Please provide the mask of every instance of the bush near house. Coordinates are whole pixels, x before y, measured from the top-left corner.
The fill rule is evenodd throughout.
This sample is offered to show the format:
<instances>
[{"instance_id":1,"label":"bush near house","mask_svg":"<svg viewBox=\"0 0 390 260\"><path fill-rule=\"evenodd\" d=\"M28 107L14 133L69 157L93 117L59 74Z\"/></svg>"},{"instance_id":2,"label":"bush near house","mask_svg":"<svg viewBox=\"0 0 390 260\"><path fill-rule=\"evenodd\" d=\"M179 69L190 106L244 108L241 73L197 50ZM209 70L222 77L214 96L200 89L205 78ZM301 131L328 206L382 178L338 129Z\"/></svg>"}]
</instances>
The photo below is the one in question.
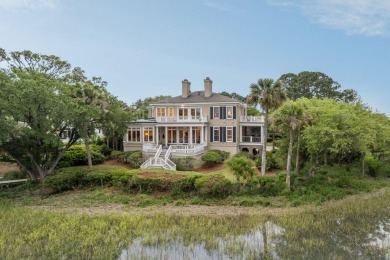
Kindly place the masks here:
<instances>
[{"instance_id":1,"label":"bush near house","mask_svg":"<svg viewBox=\"0 0 390 260\"><path fill-rule=\"evenodd\" d=\"M232 182L224 177L223 175L219 174L215 174L213 175L204 175L201 177L195 180L195 187L197 192L200 196L207 197L218 197L223 198L228 196L233 193L234 188Z\"/></svg>"},{"instance_id":2,"label":"bush near house","mask_svg":"<svg viewBox=\"0 0 390 260\"><path fill-rule=\"evenodd\" d=\"M59 164L59 167L78 166L83 165L87 165L88 163L86 153L86 149L85 145L73 145L65 152ZM98 164L104 162L105 158L103 154L100 152L101 147L96 145L90 145L92 163L94 164Z\"/></svg>"},{"instance_id":3,"label":"bush near house","mask_svg":"<svg viewBox=\"0 0 390 260\"><path fill-rule=\"evenodd\" d=\"M191 157L186 157L184 158L174 158L170 159L176 164L176 170L181 171L194 171L197 165L198 164L196 159Z\"/></svg>"},{"instance_id":4,"label":"bush near house","mask_svg":"<svg viewBox=\"0 0 390 260\"><path fill-rule=\"evenodd\" d=\"M229 158L230 154L229 152L218 150L210 150L204 154L201 158L209 167L215 164L220 163Z\"/></svg>"},{"instance_id":5,"label":"bush near house","mask_svg":"<svg viewBox=\"0 0 390 260\"><path fill-rule=\"evenodd\" d=\"M140 168L140 167L144 161L144 159L143 155L141 151L135 151L131 153L129 153L131 154L127 157L126 162L130 164L133 168Z\"/></svg>"}]
</instances>

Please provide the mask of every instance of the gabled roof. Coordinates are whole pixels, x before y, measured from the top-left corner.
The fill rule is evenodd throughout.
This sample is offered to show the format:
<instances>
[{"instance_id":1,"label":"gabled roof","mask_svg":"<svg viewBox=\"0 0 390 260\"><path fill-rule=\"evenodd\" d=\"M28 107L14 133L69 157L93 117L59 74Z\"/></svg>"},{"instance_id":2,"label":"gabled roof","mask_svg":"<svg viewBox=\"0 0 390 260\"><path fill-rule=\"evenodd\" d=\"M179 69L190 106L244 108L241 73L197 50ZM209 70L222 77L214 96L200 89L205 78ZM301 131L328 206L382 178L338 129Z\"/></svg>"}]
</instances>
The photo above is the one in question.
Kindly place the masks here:
<instances>
[{"instance_id":1,"label":"gabled roof","mask_svg":"<svg viewBox=\"0 0 390 260\"><path fill-rule=\"evenodd\" d=\"M190 103L219 103L223 102L234 103L239 103L243 104L243 103L236 99L231 98L218 93L214 93L209 97L205 97L204 92L205 91L195 91L190 94L188 98L183 98L181 95L179 96L169 98L155 102L154 102L150 105L157 104L169 104Z\"/></svg>"}]
</instances>

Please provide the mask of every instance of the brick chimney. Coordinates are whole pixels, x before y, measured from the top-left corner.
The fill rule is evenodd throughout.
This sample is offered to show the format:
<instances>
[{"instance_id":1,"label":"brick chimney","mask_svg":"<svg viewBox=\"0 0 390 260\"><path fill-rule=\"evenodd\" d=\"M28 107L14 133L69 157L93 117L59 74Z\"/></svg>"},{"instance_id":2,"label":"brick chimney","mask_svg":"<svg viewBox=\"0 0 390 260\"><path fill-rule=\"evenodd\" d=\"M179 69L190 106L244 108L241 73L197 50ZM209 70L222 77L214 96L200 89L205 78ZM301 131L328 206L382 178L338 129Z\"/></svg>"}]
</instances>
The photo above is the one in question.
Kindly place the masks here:
<instances>
[{"instance_id":1,"label":"brick chimney","mask_svg":"<svg viewBox=\"0 0 390 260\"><path fill-rule=\"evenodd\" d=\"M206 97L210 97L212 94L212 85L213 81L208 77L207 76L205 80L204 78L204 96Z\"/></svg>"},{"instance_id":2,"label":"brick chimney","mask_svg":"<svg viewBox=\"0 0 390 260\"><path fill-rule=\"evenodd\" d=\"M182 98L188 98L191 92L190 89L191 82L190 82L186 79L185 78L182 82Z\"/></svg>"}]
</instances>

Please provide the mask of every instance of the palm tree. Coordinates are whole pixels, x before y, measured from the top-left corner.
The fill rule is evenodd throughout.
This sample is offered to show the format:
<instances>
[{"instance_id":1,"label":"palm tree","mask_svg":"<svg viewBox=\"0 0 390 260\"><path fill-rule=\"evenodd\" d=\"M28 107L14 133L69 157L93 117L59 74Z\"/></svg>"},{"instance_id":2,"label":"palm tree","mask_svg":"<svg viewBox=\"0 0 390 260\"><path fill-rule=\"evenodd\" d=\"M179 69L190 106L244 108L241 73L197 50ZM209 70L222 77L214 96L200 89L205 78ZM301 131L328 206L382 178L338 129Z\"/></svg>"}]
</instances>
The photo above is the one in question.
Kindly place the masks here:
<instances>
[{"instance_id":1,"label":"palm tree","mask_svg":"<svg viewBox=\"0 0 390 260\"><path fill-rule=\"evenodd\" d=\"M251 90L250 99L250 103L257 105L260 105L264 113L265 123L263 130L262 164L261 169L261 173L264 177L266 169L266 148L268 129L268 115L270 110L279 107L286 98L286 96L282 89L282 84L279 80L275 82L271 79L259 79L257 83L252 83L250 86Z\"/></svg>"},{"instance_id":2,"label":"palm tree","mask_svg":"<svg viewBox=\"0 0 390 260\"><path fill-rule=\"evenodd\" d=\"M288 101L273 114L274 122L278 125L287 130L288 128L289 136L289 143L287 159L286 172L286 182L288 189L290 189L291 183L290 177L291 175L291 169L292 153L294 141L294 134L295 130L299 128L305 120L306 116L304 112L304 106L300 103L295 102L291 101Z\"/></svg>"}]
</instances>

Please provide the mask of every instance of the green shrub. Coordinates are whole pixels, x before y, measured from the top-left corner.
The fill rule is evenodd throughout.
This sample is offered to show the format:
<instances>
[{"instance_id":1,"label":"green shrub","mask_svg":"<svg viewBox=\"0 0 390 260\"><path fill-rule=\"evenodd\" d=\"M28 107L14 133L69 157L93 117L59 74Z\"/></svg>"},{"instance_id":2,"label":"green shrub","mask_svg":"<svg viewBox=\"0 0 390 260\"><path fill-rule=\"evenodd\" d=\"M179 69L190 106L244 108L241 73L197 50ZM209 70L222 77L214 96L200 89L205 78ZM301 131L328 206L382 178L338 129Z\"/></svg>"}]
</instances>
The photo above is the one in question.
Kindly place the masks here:
<instances>
[{"instance_id":1,"label":"green shrub","mask_svg":"<svg viewBox=\"0 0 390 260\"><path fill-rule=\"evenodd\" d=\"M216 152L220 157L220 161L217 163L220 163L229 158L230 154L229 152L221 150L213 149L214 150L210 150L208 151Z\"/></svg>"},{"instance_id":2,"label":"green shrub","mask_svg":"<svg viewBox=\"0 0 390 260\"><path fill-rule=\"evenodd\" d=\"M246 183L244 187L244 191L250 194L256 194L264 196L276 196L280 195L285 188L286 188L284 180L282 180L277 176L253 176L253 177L249 179Z\"/></svg>"},{"instance_id":3,"label":"green shrub","mask_svg":"<svg viewBox=\"0 0 390 260\"><path fill-rule=\"evenodd\" d=\"M204 175L201 177L196 179L195 182L195 187L197 192L200 196L204 196L209 197L207 196L216 197L226 197L232 193L233 191L233 185L230 180L226 179L223 175L217 174L213 174L215 175Z\"/></svg>"},{"instance_id":4,"label":"green shrub","mask_svg":"<svg viewBox=\"0 0 390 260\"><path fill-rule=\"evenodd\" d=\"M206 162L207 166L211 166L215 164L220 162L221 161L221 157L217 152L213 151L209 151L202 155L201 159L205 162Z\"/></svg>"},{"instance_id":5,"label":"green shrub","mask_svg":"<svg viewBox=\"0 0 390 260\"><path fill-rule=\"evenodd\" d=\"M103 145L99 145L99 147L100 153L107 157L107 156L111 156L110 155L112 151L113 150L106 145L107 144L101 144Z\"/></svg>"},{"instance_id":6,"label":"green shrub","mask_svg":"<svg viewBox=\"0 0 390 260\"><path fill-rule=\"evenodd\" d=\"M190 157L186 157L184 158L172 158L172 160L176 165L176 170L181 171L194 171L197 165L197 160L194 158Z\"/></svg>"},{"instance_id":7,"label":"green shrub","mask_svg":"<svg viewBox=\"0 0 390 260\"><path fill-rule=\"evenodd\" d=\"M252 155L248 152L240 152L236 154L232 157L234 158L239 157L244 157L250 159L252 159Z\"/></svg>"},{"instance_id":8,"label":"green shrub","mask_svg":"<svg viewBox=\"0 0 390 260\"><path fill-rule=\"evenodd\" d=\"M281 169L277 157L277 153L276 153L272 151L268 151L266 152L267 156L266 165L266 170L268 171L272 169ZM257 156L256 155L255 161L256 167L259 169L261 169L262 159L261 154Z\"/></svg>"},{"instance_id":9,"label":"green shrub","mask_svg":"<svg viewBox=\"0 0 390 260\"><path fill-rule=\"evenodd\" d=\"M115 150L111 151L111 153L109 157L112 159L118 159L120 155L121 155L125 152L121 151L120 151Z\"/></svg>"},{"instance_id":10,"label":"green shrub","mask_svg":"<svg viewBox=\"0 0 390 260\"><path fill-rule=\"evenodd\" d=\"M9 154L4 151L0 151L0 161L5 162L15 162L15 161Z\"/></svg>"},{"instance_id":11,"label":"green shrub","mask_svg":"<svg viewBox=\"0 0 390 260\"><path fill-rule=\"evenodd\" d=\"M75 167L63 168L58 170L55 175L49 176L44 179L43 184L46 187L51 189L55 192L59 192L69 190L73 190L79 188L94 186L113 185L124 187L128 186L128 181L132 176L131 172L125 168L121 167L109 166L95 166L91 169L82 165L81 167Z\"/></svg>"},{"instance_id":12,"label":"green shrub","mask_svg":"<svg viewBox=\"0 0 390 260\"><path fill-rule=\"evenodd\" d=\"M253 176L255 173L254 168L254 164L252 160L242 156L240 157L234 157L227 162L227 164L231 172L232 171L233 172L237 179L238 182L241 178L246 179Z\"/></svg>"},{"instance_id":13,"label":"green shrub","mask_svg":"<svg viewBox=\"0 0 390 260\"><path fill-rule=\"evenodd\" d=\"M85 145L73 145L65 152L61 160L62 161L70 162L68 163L73 166L86 165L88 164ZM102 163L105 159L104 155L100 153L100 147L95 145L90 145L92 163L97 164Z\"/></svg>"},{"instance_id":14,"label":"green shrub","mask_svg":"<svg viewBox=\"0 0 390 260\"><path fill-rule=\"evenodd\" d=\"M131 166L135 168L139 168L143 162L143 156L141 151L134 151L136 152L131 152L129 156L127 157L127 161L130 165Z\"/></svg>"},{"instance_id":15,"label":"green shrub","mask_svg":"<svg viewBox=\"0 0 390 260\"><path fill-rule=\"evenodd\" d=\"M27 177L26 173L19 170L11 170L4 173L3 180L13 180L22 179L26 179Z\"/></svg>"},{"instance_id":16,"label":"green shrub","mask_svg":"<svg viewBox=\"0 0 390 260\"><path fill-rule=\"evenodd\" d=\"M129 187L133 190L139 192L144 192L149 193L159 191L157 192L172 191L175 195L179 194L183 192L190 192L195 190L195 180L201 175L184 175L170 172L160 171L155 172L141 172L135 175L129 182Z\"/></svg>"}]
</instances>

